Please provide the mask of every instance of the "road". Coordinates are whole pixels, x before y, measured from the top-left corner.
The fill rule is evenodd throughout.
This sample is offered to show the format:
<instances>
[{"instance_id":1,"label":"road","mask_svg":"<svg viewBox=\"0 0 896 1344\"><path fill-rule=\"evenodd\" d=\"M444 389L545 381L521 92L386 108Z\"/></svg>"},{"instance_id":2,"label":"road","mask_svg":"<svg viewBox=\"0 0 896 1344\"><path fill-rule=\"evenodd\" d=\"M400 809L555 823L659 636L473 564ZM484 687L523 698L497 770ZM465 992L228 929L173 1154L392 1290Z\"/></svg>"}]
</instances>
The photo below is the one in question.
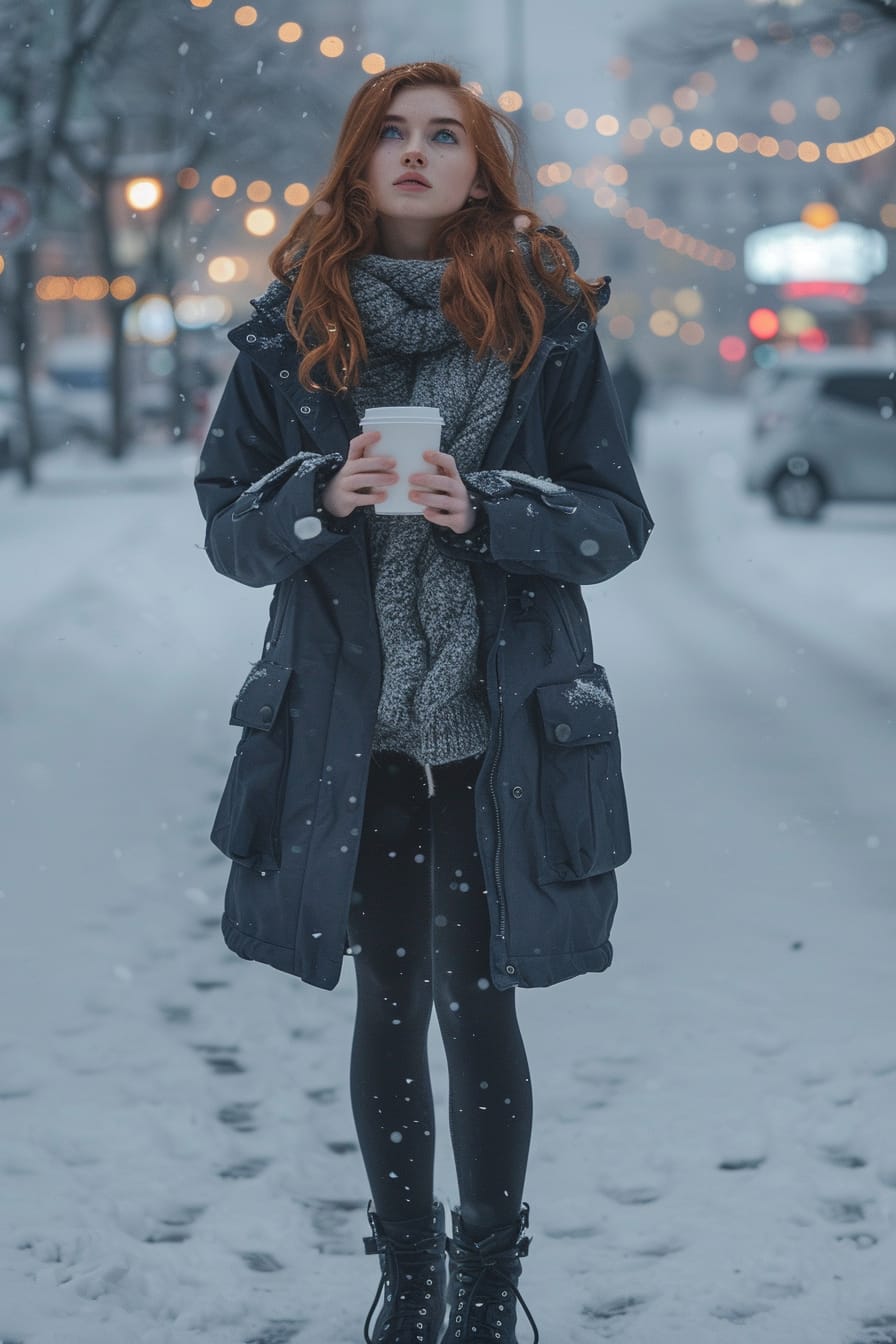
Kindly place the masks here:
<instances>
[{"instance_id":1,"label":"road","mask_svg":"<svg viewBox=\"0 0 896 1344\"><path fill-rule=\"evenodd\" d=\"M641 476L658 527L640 564L588 595L597 657L607 667L619 710L636 855L623 871L612 971L517 996L535 1084L536 1121L528 1192L535 1238L521 1286L546 1340L641 1342L879 1344L896 1339L896 1295L887 1288L893 1257L896 1168L887 1122L896 1101L893 860L893 697L871 645L813 640L805 587L769 601L731 566L707 562L706 450L684 451L685 431L662 407L649 416ZM0 491L0 555L14 590L3 627L7 663L0 699L4 776L2 897L3 1083L0 1094L7 1218L0 1222L0 1338L36 1344L170 1344L211 1335L221 1344L356 1343L378 1276L360 1252L367 1198L348 1105L347 1062L354 998L350 969L331 995L231 956L217 930L226 865L205 838L235 735L226 725L230 702L260 641L268 595L225 583L195 547L201 535L184 457L158 454L118 475L61 462L32 501ZM439 1194L455 1193L444 1122L436 1171ZM445 1112L447 1083L435 1034L432 1064L437 1105Z\"/></svg>"}]
</instances>

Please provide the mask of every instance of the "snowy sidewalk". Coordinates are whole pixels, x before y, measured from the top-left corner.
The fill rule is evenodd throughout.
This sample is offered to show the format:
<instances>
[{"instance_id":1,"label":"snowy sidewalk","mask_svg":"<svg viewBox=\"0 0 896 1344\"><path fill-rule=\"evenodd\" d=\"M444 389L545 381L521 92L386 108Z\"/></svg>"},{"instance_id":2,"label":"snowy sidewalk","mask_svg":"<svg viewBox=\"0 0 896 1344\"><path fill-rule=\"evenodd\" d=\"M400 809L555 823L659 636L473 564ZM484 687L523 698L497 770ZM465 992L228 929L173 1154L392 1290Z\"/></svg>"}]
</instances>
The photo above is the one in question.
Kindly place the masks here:
<instances>
[{"instance_id":1,"label":"snowy sidewalk","mask_svg":"<svg viewBox=\"0 0 896 1344\"><path fill-rule=\"evenodd\" d=\"M695 422L669 407L650 413L642 479L659 528L639 566L588 594L598 660L606 662L619 706L636 853L621 874L616 963L609 973L516 995L532 1068L536 1112L529 1185L534 1241L521 1286L547 1344L728 1344L891 1344L896 1337L896 1163L891 1136L896 1090L892 796L885 778L894 729L867 687L877 687L890 628L884 593L867 612L844 583L835 599L852 631L848 661L800 658L798 629L818 635L835 574L861 562L870 582L887 552L888 531L777 533L717 470L680 469ZM46 484L29 497L0 480L3 676L0 697L2 892L0 1075L0 1339L7 1344L357 1344L379 1272L362 1251L367 1191L348 1104L348 1053L355 996L350 965L331 995L232 956L218 932L226 864L206 838L237 733L226 725L232 696L260 645L269 596L218 577L204 556L189 453L172 448L115 467L66 457L46 464ZM771 557L776 545L811 565L772 564L800 577L767 602L730 556ZM436 1033L431 1048L438 1131L437 1193L455 1197L447 1130L447 1080ZM707 401L697 422L730 451L737 409Z\"/></svg>"}]
</instances>

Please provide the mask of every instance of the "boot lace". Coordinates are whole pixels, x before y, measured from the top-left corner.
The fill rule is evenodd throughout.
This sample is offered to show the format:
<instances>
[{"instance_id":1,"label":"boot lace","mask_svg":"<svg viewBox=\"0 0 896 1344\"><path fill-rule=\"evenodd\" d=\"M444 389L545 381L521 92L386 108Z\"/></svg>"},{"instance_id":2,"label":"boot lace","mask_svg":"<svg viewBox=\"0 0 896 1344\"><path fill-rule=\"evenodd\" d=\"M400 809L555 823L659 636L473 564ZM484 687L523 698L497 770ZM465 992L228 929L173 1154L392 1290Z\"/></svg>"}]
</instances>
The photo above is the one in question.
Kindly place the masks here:
<instances>
[{"instance_id":1,"label":"boot lace","mask_svg":"<svg viewBox=\"0 0 896 1344\"><path fill-rule=\"evenodd\" d=\"M529 1237L523 1237L512 1252L494 1252L490 1254L466 1250L455 1242L449 1242L459 1284L458 1297L465 1298L451 1324L463 1327L464 1305L466 1309L466 1330L497 1341L504 1341L504 1311L508 1294L512 1292L525 1313L533 1332L533 1344L539 1344L539 1331L526 1303L507 1269L517 1257L528 1254ZM453 1337L464 1338L462 1329L455 1329ZM453 1338L450 1325L446 1340Z\"/></svg>"},{"instance_id":2,"label":"boot lace","mask_svg":"<svg viewBox=\"0 0 896 1344\"><path fill-rule=\"evenodd\" d=\"M432 1305L438 1270L438 1256L442 1249L435 1237L428 1248L419 1246L395 1248L391 1243L378 1243L376 1236L364 1237L365 1252L369 1254L385 1252L385 1263L374 1299L364 1325L364 1344L424 1344L426 1328L432 1316ZM375 1341L370 1337L369 1327L381 1297L387 1287L386 1303L391 1304L389 1318Z\"/></svg>"}]
</instances>

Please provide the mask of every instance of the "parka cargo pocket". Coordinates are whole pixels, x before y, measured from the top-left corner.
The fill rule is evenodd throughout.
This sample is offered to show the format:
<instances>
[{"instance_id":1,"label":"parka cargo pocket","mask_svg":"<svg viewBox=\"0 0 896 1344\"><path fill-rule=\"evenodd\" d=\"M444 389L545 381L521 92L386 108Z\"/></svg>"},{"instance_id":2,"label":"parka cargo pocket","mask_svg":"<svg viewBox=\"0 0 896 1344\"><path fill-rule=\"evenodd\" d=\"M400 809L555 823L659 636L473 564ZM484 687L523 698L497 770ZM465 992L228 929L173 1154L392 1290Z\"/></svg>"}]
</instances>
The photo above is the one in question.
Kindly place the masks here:
<instances>
[{"instance_id":1,"label":"parka cargo pocket","mask_svg":"<svg viewBox=\"0 0 896 1344\"><path fill-rule=\"evenodd\" d=\"M544 840L538 861L539 879L546 882L579 880L609 871L623 864L631 855L629 824L621 770L621 757L615 708L604 669L596 665L571 681L536 688L540 721L544 735L540 755L539 797Z\"/></svg>"},{"instance_id":2,"label":"parka cargo pocket","mask_svg":"<svg viewBox=\"0 0 896 1344\"><path fill-rule=\"evenodd\" d=\"M212 829L211 840L225 855L240 865L261 870L277 870L280 865L280 823L288 759L291 719L284 701L292 669L261 661L254 665L234 702L230 723L243 728Z\"/></svg>"}]
</instances>

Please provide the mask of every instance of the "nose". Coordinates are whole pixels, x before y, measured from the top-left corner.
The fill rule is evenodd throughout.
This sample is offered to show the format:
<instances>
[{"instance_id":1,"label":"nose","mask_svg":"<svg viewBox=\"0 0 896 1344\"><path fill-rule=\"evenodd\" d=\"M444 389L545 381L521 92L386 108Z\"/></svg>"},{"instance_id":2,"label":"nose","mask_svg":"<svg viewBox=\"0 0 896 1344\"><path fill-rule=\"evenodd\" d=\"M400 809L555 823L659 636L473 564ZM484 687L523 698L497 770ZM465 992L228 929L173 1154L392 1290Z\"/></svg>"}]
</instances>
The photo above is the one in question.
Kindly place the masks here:
<instances>
[{"instance_id":1,"label":"nose","mask_svg":"<svg viewBox=\"0 0 896 1344\"><path fill-rule=\"evenodd\" d=\"M414 165L422 165L426 163L426 158L422 148L416 147L408 147L402 154L401 159L402 163L409 166Z\"/></svg>"}]
</instances>

